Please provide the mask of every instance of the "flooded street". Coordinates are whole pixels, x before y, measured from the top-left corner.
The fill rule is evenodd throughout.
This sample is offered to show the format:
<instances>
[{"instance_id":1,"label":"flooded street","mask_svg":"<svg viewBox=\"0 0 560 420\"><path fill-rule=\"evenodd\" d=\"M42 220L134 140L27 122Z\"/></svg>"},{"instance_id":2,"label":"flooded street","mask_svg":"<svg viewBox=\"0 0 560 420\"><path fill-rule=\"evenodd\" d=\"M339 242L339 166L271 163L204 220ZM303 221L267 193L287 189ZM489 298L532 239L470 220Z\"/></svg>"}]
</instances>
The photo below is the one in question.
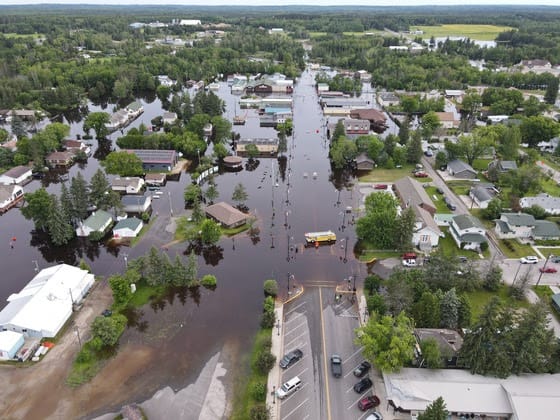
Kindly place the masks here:
<instances>
[{"instance_id":1,"label":"flooded street","mask_svg":"<svg viewBox=\"0 0 560 420\"><path fill-rule=\"evenodd\" d=\"M80 416L90 417L119 409L124 403L144 401L166 385L177 391L193 382L209 359L220 351L224 352L228 397L231 401L231 388L252 345L251 339L258 329L262 308L264 280L272 278L278 280L282 296L287 294L288 278L293 274L293 282L310 286L320 283L342 283L344 278L355 274L359 283L365 276L365 267L354 259L352 250L356 241L353 226L347 226L353 215L343 212L346 207L358 208L359 198L350 178L344 181L336 178L331 170L328 158L328 144L325 138L326 124L319 107L312 74L306 70L296 85L294 92L294 135L288 139L288 150L284 160L260 158L256 170L219 174L215 179L219 193L218 201L230 202L235 185L242 182L248 193L247 206L256 218L260 233L255 238L242 233L232 238L223 237L219 244L199 257L199 277L211 273L218 278L218 287L214 292L201 288L196 296L187 291L170 291L169 296L130 314L130 325L121 338L119 353L91 383L77 390L66 388L55 397L77 402L71 412ZM144 254L152 245L160 247L174 239L167 229L172 217L184 212L183 190L190 181L190 175L183 173L179 181L169 181L160 200L154 200L154 213L159 217L151 230L135 248L109 248L77 239L64 249L52 249L42 235L32 235L33 224L23 218L18 210L12 210L0 218L0 226L6 249L2 259L2 267L11 276L5 276L0 286L0 298L4 301L10 294L19 290L34 274L35 260L40 269L61 261L76 265L83 257L96 275L105 276L124 270L125 261ZM224 82L219 93L226 102L228 117L242 114L247 116L247 125L233 127L244 137L274 137L276 132L270 128L260 128L256 110L240 110ZM317 248L304 248L304 232L330 230L337 234L337 244ZM80 170L88 181L99 165L93 156L83 169L75 165L70 170L70 178ZM157 99L133 125L146 124L161 111ZM170 246L167 252L171 258L186 252L186 243ZM9 239L17 235L16 249L9 249ZM40 181L34 181L25 188L32 191L40 186ZM54 192L60 187L57 183L50 183L47 190ZM96 398L84 398L87 389ZM73 123L72 133L80 133ZM109 383L117 384L118 394Z\"/></svg>"}]
</instances>

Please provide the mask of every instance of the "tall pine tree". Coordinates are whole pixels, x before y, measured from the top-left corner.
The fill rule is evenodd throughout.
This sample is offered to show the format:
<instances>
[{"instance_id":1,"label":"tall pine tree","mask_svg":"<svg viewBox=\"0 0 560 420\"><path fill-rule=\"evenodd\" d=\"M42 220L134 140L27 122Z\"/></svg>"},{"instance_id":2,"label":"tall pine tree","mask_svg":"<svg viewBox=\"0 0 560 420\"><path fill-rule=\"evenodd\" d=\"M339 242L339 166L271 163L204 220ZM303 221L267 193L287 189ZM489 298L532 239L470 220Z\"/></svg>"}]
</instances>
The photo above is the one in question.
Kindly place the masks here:
<instances>
[{"instance_id":1,"label":"tall pine tree","mask_svg":"<svg viewBox=\"0 0 560 420\"><path fill-rule=\"evenodd\" d=\"M67 244L74 236L74 230L63 210L57 197L52 194L52 207L47 222L50 238L54 245L59 246Z\"/></svg>"}]
</instances>

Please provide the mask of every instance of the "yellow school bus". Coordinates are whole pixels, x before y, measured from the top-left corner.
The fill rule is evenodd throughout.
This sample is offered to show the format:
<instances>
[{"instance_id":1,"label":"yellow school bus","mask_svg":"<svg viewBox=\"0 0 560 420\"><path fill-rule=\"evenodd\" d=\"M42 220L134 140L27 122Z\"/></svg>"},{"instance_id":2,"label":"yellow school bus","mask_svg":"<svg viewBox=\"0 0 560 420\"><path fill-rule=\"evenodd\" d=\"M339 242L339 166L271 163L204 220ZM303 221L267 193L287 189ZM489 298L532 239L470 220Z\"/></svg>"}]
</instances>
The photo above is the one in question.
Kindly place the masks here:
<instances>
[{"instance_id":1,"label":"yellow school bus","mask_svg":"<svg viewBox=\"0 0 560 420\"><path fill-rule=\"evenodd\" d=\"M319 232L313 232L305 233L306 244L310 245L314 245L316 243L331 243L336 242L336 234L331 231L321 231Z\"/></svg>"}]
</instances>

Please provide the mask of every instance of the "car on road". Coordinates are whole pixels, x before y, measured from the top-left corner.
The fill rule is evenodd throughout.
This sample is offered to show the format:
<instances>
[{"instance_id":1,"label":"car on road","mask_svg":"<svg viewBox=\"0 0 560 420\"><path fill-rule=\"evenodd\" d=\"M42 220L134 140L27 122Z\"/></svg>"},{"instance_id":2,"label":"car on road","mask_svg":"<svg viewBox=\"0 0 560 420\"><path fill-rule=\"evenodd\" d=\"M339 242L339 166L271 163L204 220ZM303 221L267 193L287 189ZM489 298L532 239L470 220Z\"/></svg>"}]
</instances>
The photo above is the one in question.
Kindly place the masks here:
<instances>
[{"instance_id":1,"label":"car on road","mask_svg":"<svg viewBox=\"0 0 560 420\"><path fill-rule=\"evenodd\" d=\"M380 399L377 396L373 395L372 396L368 396L362 399L358 402L358 407L361 411L365 411L369 409L377 407L380 403Z\"/></svg>"},{"instance_id":2,"label":"car on road","mask_svg":"<svg viewBox=\"0 0 560 420\"><path fill-rule=\"evenodd\" d=\"M540 267L540 272L543 273L556 273L557 271L557 269L553 267L542 267L541 269Z\"/></svg>"},{"instance_id":3,"label":"car on road","mask_svg":"<svg viewBox=\"0 0 560 420\"><path fill-rule=\"evenodd\" d=\"M371 364L367 361L362 361L358 367L353 371L354 376L361 378L363 376L370 370L371 366Z\"/></svg>"},{"instance_id":4,"label":"car on road","mask_svg":"<svg viewBox=\"0 0 560 420\"><path fill-rule=\"evenodd\" d=\"M555 256L551 255L550 257L550 261L553 263L560 263L560 256Z\"/></svg>"},{"instance_id":5,"label":"car on road","mask_svg":"<svg viewBox=\"0 0 560 420\"><path fill-rule=\"evenodd\" d=\"M414 176L418 178L427 178L428 176L429 175L425 172L417 172L413 174L415 175Z\"/></svg>"},{"instance_id":6,"label":"car on road","mask_svg":"<svg viewBox=\"0 0 560 420\"><path fill-rule=\"evenodd\" d=\"M373 412L368 417L367 416L365 420L383 420L383 419L382 415L378 412Z\"/></svg>"},{"instance_id":7,"label":"car on road","mask_svg":"<svg viewBox=\"0 0 560 420\"><path fill-rule=\"evenodd\" d=\"M282 399L290 395L296 391L301 387L301 379L297 376L284 383L276 392L278 398Z\"/></svg>"},{"instance_id":8,"label":"car on road","mask_svg":"<svg viewBox=\"0 0 560 420\"><path fill-rule=\"evenodd\" d=\"M535 256L528 256L520 258L520 263L523 264L537 264L538 262L538 258Z\"/></svg>"},{"instance_id":9,"label":"car on road","mask_svg":"<svg viewBox=\"0 0 560 420\"><path fill-rule=\"evenodd\" d=\"M303 357L303 353L300 349L296 349L288 353L280 360L279 365L281 368L285 369L287 368L298 361Z\"/></svg>"},{"instance_id":10,"label":"car on road","mask_svg":"<svg viewBox=\"0 0 560 420\"><path fill-rule=\"evenodd\" d=\"M340 356L334 353L331 357L331 370L334 377L341 377L342 373L342 360Z\"/></svg>"},{"instance_id":11,"label":"car on road","mask_svg":"<svg viewBox=\"0 0 560 420\"><path fill-rule=\"evenodd\" d=\"M353 386L353 388L355 392L360 394L364 392L372 386L373 384L370 378L369 377L365 377L358 382Z\"/></svg>"}]
</instances>

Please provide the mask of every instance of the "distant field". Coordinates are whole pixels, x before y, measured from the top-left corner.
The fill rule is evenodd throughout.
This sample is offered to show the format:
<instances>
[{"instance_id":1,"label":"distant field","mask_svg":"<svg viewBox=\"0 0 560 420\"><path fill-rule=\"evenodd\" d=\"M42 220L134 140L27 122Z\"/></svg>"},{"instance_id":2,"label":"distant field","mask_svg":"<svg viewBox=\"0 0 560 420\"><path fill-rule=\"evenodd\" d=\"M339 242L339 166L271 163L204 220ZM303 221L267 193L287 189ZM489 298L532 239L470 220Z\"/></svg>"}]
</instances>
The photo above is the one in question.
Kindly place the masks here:
<instances>
[{"instance_id":1,"label":"distant field","mask_svg":"<svg viewBox=\"0 0 560 420\"><path fill-rule=\"evenodd\" d=\"M468 37L475 40L486 41L494 40L499 33L513 29L513 28L506 26L484 25L473 25L451 24L435 26L425 26L411 27L411 31L417 30L421 30L425 33L421 36L424 38L436 37L461 36Z\"/></svg>"},{"instance_id":2,"label":"distant field","mask_svg":"<svg viewBox=\"0 0 560 420\"><path fill-rule=\"evenodd\" d=\"M382 32L378 31L368 31L366 32L343 32L344 37L345 36L351 36L360 37L368 35L369 36L382 34ZM327 32L319 32L315 31L317 32L309 32L310 39L311 38L316 38L321 37L327 35Z\"/></svg>"},{"instance_id":3,"label":"distant field","mask_svg":"<svg viewBox=\"0 0 560 420\"><path fill-rule=\"evenodd\" d=\"M24 34L8 33L4 33L0 35L2 35L7 38L25 38L29 37L36 38L43 37L43 34Z\"/></svg>"}]
</instances>

